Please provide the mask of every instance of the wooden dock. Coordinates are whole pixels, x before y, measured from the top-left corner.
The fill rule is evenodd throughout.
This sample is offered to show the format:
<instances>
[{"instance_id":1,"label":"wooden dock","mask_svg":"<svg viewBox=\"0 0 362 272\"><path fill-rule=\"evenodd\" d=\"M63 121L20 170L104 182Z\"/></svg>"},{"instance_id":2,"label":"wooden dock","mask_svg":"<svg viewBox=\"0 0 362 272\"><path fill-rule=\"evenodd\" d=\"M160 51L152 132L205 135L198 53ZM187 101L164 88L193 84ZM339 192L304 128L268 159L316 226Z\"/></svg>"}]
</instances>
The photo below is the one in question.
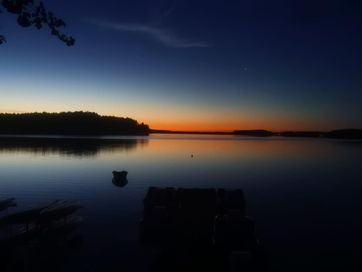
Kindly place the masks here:
<instances>
[{"instance_id":1,"label":"wooden dock","mask_svg":"<svg viewBox=\"0 0 362 272\"><path fill-rule=\"evenodd\" d=\"M161 253L158 264L161 268L154 269L160 271L201 271L253 271L263 271L257 269L261 263L260 245L255 233L254 222L246 214L244 194L242 190L211 189L165 188L150 187L144 199L144 211L140 226L140 232L141 242L159 249ZM169 266L178 262L177 267Z\"/></svg>"}]
</instances>

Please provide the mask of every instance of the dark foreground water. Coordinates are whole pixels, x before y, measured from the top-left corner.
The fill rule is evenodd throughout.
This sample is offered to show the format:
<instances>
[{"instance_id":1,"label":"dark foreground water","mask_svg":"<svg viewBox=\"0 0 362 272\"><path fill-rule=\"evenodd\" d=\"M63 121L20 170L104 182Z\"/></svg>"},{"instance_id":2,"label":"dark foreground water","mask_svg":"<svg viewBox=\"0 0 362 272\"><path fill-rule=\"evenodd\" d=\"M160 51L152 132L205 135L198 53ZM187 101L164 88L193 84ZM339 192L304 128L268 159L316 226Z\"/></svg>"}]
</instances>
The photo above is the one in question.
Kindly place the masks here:
<instances>
[{"instance_id":1,"label":"dark foreground water","mask_svg":"<svg viewBox=\"0 0 362 272\"><path fill-rule=\"evenodd\" d=\"M216 188L240 188L244 190L247 203L247 214L255 220L258 235L265 250L270 271L358 271L362 269L362 142L329 140L325 139L245 138L226 136L153 135L149 137L122 139L117 142L97 142L85 144L28 142L0 142L0 198L16 197L18 208L9 209L9 213L47 203L56 199L79 200L84 207L77 213L83 216L84 221L78 231L82 237L80 246L69 255L59 255L55 265L57 271L148 271L152 260L152 250L138 245L138 226L142 213L142 201L149 186ZM128 170L128 183L125 187L116 187L112 182L112 170ZM23 256L32 256L25 248L22 252Z\"/></svg>"}]
</instances>

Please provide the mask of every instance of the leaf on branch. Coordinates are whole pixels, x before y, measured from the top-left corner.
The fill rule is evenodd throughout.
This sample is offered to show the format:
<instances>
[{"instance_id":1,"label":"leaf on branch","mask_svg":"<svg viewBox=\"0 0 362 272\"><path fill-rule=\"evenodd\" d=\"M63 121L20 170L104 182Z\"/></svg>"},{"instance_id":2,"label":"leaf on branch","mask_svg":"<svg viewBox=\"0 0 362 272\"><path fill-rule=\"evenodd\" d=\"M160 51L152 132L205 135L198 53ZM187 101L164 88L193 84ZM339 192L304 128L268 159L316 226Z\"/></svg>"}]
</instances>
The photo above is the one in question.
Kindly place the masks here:
<instances>
[{"instance_id":1,"label":"leaf on branch","mask_svg":"<svg viewBox=\"0 0 362 272\"><path fill-rule=\"evenodd\" d=\"M6 43L6 38L2 35L0 35L0 45L4 43Z\"/></svg>"},{"instance_id":2,"label":"leaf on branch","mask_svg":"<svg viewBox=\"0 0 362 272\"><path fill-rule=\"evenodd\" d=\"M61 19L57 18L52 12L48 12L45 8L44 3L41 1L36 4L35 5L33 0L0 0L0 5L2 5L7 12L17 14L18 16L17 21L20 26L24 27L28 27L33 26L38 29L40 29L45 25L47 25L51 31L51 34L57 37L68 46L74 45L75 41L73 37L62 34L58 29L66 26L65 22ZM5 38L2 36L0 36L0 44L6 42Z\"/></svg>"}]
</instances>

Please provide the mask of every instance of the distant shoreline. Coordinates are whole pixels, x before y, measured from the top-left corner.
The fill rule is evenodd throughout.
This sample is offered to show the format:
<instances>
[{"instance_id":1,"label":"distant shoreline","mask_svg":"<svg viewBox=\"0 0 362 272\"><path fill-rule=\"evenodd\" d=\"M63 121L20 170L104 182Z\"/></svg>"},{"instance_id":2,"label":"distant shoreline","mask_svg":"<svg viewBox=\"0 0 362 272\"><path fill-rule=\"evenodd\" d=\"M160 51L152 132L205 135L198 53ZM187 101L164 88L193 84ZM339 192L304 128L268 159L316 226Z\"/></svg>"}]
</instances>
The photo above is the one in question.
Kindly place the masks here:
<instances>
[{"instance_id":1,"label":"distant shoreline","mask_svg":"<svg viewBox=\"0 0 362 272\"><path fill-rule=\"evenodd\" d=\"M147 124L140 123L135 119L111 116L102 116L94 112L79 112L41 113L30 113L18 114L0 113L0 137L3 139L15 138L64 139L100 139L120 137L147 136L151 134L183 134L206 135L228 135L258 137L268 137L277 136L288 137L311 138L353 139L362 139L362 129L357 129L353 128L328 131L289 131L275 132L262 129L246 130L238 130L222 132L218 131L180 131L151 129Z\"/></svg>"},{"instance_id":2,"label":"distant shoreline","mask_svg":"<svg viewBox=\"0 0 362 272\"><path fill-rule=\"evenodd\" d=\"M126 134L73 134L75 135L67 134L43 134L39 133L27 134L0 134L0 141L19 140L46 140L69 141L74 140L78 141L81 139L87 141L113 141L122 140L122 138L127 139L130 137L145 137L154 134L196 135L225 135L249 137L259 137L264 138L275 137L298 138L315 138L338 139L343 139L362 140L362 129L344 129L325 132L309 131L296 131L274 132L263 130L238 130L231 132L217 132L189 131L154 130L151 128L148 135Z\"/></svg>"},{"instance_id":3,"label":"distant shoreline","mask_svg":"<svg viewBox=\"0 0 362 272\"><path fill-rule=\"evenodd\" d=\"M323 131L292 131L274 132L266 130L236 130L232 132L217 132L187 131L182 131L160 130L154 130L150 129L150 134L158 133L159 134L184 134L207 135L233 135L238 136L261 137L273 137L273 136L306 138L319 138L342 139L362 139L362 129L343 129L321 132Z\"/></svg>"}]
</instances>

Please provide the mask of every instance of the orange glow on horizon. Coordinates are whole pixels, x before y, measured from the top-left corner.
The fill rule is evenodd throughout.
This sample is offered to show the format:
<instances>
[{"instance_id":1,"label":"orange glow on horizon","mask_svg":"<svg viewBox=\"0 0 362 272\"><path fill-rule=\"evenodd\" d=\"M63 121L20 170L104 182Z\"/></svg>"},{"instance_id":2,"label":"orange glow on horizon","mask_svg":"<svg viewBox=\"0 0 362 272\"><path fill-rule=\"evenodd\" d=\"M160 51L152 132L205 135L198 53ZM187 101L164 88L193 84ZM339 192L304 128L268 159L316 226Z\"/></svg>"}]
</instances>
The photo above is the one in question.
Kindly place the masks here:
<instances>
[{"instance_id":1,"label":"orange glow on horizon","mask_svg":"<svg viewBox=\"0 0 362 272\"><path fill-rule=\"evenodd\" d=\"M97 112L101 115L108 115L122 117L128 117L136 120L140 123L148 124L151 129L190 132L231 132L235 130L246 130L263 129L276 132L283 131L326 131L341 128L338 124L315 118L299 118L295 116L285 116L266 114L250 113L240 114L228 114L215 112L212 114L207 114L204 112L173 112L170 108L169 112L161 111L156 111L152 109L143 110L125 109L125 112L118 112L112 109L96 108L79 109L79 107L52 107L50 104L49 108L45 107L38 107L37 109L22 107L21 111L15 108L11 110L2 110L1 112L17 113L36 112L40 112L44 111L49 112L74 111L88 111Z\"/></svg>"},{"instance_id":2,"label":"orange glow on horizon","mask_svg":"<svg viewBox=\"0 0 362 272\"><path fill-rule=\"evenodd\" d=\"M185 121L177 120L170 121L166 120L156 120L142 121L150 126L151 129L160 130L180 131L189 132L231 132L235 130L244 130L263 129L276 132L283 131L301 131L330 130L336 128L328 126L331 124L319 124L316 122L308 122L308 120L298 120L286 119L267 118L263 119L250 119L228 120L212 122L211 120L183 120Z\"/></svg>"}]
</instances>

